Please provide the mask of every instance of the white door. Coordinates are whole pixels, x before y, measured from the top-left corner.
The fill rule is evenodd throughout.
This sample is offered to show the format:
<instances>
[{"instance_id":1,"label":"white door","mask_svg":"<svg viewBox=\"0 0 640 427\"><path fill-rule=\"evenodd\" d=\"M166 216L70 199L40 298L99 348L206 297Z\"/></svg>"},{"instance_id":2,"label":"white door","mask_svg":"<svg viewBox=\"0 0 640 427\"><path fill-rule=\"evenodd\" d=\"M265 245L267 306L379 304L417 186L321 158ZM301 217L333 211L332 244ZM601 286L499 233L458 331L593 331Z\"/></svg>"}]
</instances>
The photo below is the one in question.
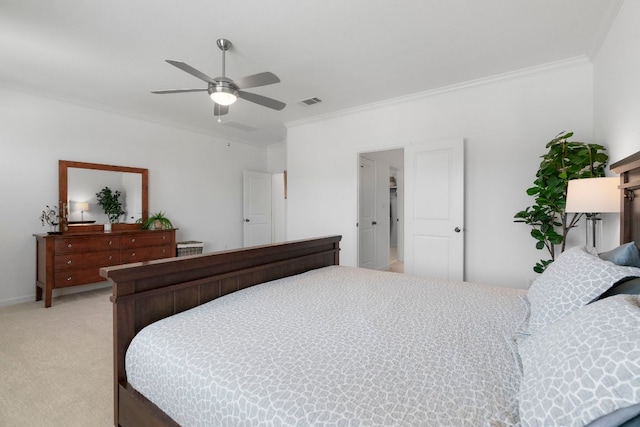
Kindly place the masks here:
<instances>
[{"instance_id":1,"label":"white door","mask_svg":"<svg viewBox=\"0 0 640 427\"><path fill-rule=\"evenodd\" d=\"M271 174L267 173L248 171L243 171L243 196L244 246L247 247L272 243L271 200L271 185L272 181Z\"/></svg>"},{"instance_id":2,"label":"white door","mask_svg":"<svg viewBox=\"0 0 640 427\"><path fill-rule=\"evenodd\" d=\"M359 240L358 246L359 258L359 262L358 266L364 268L374 268L374 261L376 240L375 235L375 162L372 160L360 155L359 174L358 232Z\"/></svg>"},{"instance_id":3,"label":"white door","mask_svg":"<svg viewBox=\"0 0 640 427\"><path fill-rule=\"evenodd\" d=\"M405 147L405 168L404 172L405 196L405 273L454 280L464 280L464 156L463 139Z\"/></svg>"},{"instance_id":4,"label":"white door","mask_svg":"<svg viewBox=\"0 0 640 427\"><path fill-rule=\"evenodd\" d=\"M272 210L272 242L277 243L286 241L286 216L285 183L285 173L276 173L272 175Z\"/></svg>"}]
</instances>

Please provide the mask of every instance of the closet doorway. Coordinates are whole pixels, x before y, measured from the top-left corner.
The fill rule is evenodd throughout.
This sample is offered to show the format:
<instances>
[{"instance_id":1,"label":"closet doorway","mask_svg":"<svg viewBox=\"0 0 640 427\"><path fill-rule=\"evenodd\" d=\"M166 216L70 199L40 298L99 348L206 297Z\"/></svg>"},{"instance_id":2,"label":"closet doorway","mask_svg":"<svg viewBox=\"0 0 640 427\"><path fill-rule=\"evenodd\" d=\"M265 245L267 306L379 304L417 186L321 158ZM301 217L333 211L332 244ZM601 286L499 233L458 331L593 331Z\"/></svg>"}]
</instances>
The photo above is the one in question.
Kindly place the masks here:
<instances>
[{"instance_id":1,"label":"closet doorway","mask_svg":"<svg viewBox=\"0 0 640 427\"><path fill-rule=\"evenodd\" d=\"M375 152L359 153L359 168L364 157L373 161L374 177L369 185L359 180L359 191L371 184L375 187L372 205L360 206L363 201L360 193L358 211L372 206L372 219L358 226L358 252L373 250L371 269L390 270L391 238L391 221L390 176L396 172L397 200L397 259L403 262L403 272L413 275L464 281L464 139L455 139L408 145L401 149ZM367 240L362 239L360 231L373 223L374 244L370 245Z\"/></svg>"},{"instance_id":2,"label":"closet doorway","mask_svg":"<svg viewBox=\"0 0 640 427\"><path fill-rule=\"evenodd\" d=\"M404 149L395 149L383 151L360 153L358 159L359 180L358 209L358 267L403 272L404 244L404 187L403 183L404 157Z\"/></svg>"},{"instance_id":3,"label":"closet doorway","mask_svg":"<svg viewBox=\"0 0 640 427\"><path fill-rule=\"evenodd\" d=\"M389 196L390 218L390 252L389 261L390 263L389 270L395 272L404 273L404 267L403 258L398 254L404 252L399 250L399 246L398 242L402 240L403 233L400 229L400 209L404 206L399 201L398 183L402 176L402 171L395 167L389 167Z\"/></svg>"}]
</instances>

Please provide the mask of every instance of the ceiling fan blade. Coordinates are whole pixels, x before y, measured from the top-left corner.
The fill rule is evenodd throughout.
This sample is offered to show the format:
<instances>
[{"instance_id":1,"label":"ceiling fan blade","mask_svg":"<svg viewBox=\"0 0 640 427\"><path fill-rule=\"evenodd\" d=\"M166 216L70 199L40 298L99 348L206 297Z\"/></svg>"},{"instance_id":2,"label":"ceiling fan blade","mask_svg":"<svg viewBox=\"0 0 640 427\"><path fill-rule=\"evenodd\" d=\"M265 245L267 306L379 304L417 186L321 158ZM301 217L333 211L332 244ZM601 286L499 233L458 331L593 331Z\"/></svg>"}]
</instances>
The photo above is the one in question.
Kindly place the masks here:
<instances>
[{"instance_id":1,"label":"ceiling fan blade","mask_svg":"<svg viewBox=\"0 0 640 427\"><path fill-rule=\"evenodd\" d=\"M170 60L165 60L170 64L204 81L209 83L216 84L217 82L212 78L203 73L187 64L183 62Z\"/></svg>"},{"instance_id":2,"label":"ceiling fan blade","mask_svg":"<svg viewBox=\"0 0 640 427\"><path fill-rule=\"evenodd\" d=\"M264 72L244 77L233 81L234 84L240 89L250 88L268 85L280 82L280 79L274 74L270 72Z\"/></svg>"},{"instance_id":3,"label":"ceiling fan blade","mask_svg":"<svg viewBox=\"0 0 640 427\"><path fill-rule=\"evenodd\" d=\"M220 116L228 114L229 110L229 107L227 106L220 105L216 103L214 103L214 116Z\"/></svg>"},{"instance_id":4,"label":"ceiling fan blade","mask_svg":"<svg viewBox=\"0 0 640 427\"><path fill-rule=\"evenodd\" d=\"M151 93L158 94L168 94L177 93L196 92L207 91L207 89L176 89L172 90L165 90L151 91Z\"/></svg>"},{"instance_id":5,"label":"ceiling fan blade","mask_svg":"<svg viewBox=\"0 0 640 427\"><path fill-rule=\"evenodd\" d=\"M238 91L238 96L241 98L260 105L277 110L281 110L285 108L286 104L271 98L256 94L242 91Z\"/></svg>"}]
</instances>

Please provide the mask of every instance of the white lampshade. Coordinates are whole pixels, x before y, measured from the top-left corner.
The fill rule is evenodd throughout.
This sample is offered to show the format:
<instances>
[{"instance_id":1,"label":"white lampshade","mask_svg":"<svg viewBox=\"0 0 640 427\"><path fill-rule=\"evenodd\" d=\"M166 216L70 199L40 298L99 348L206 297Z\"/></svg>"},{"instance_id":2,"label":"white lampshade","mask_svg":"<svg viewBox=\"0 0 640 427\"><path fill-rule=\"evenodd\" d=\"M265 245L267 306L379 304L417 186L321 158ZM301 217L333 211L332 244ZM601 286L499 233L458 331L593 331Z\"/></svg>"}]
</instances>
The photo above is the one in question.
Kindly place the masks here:
<instances>
[{"instance_id":1,"label":"white lampshade","mask_svg":"<svg viewBox=\"0 0 640 427\"><path fill-rule=\"evenodd\" d=\"M88 212L89 210L89 206L88 202L75 202L75 210L78 211Z\"/></svg>"},{"instance_id":2,"label":"white lampshade","mask_svg":"<svg viewBox=\"0 0 640 427\"><path fill-rule=\"evenodd\" d=\"M589 178L570 180L568 183L565 213L601 213L620 212L620 190L617 188L621 180L617 177L601 177L599 178Z\"/></svg>"}]
</instances>

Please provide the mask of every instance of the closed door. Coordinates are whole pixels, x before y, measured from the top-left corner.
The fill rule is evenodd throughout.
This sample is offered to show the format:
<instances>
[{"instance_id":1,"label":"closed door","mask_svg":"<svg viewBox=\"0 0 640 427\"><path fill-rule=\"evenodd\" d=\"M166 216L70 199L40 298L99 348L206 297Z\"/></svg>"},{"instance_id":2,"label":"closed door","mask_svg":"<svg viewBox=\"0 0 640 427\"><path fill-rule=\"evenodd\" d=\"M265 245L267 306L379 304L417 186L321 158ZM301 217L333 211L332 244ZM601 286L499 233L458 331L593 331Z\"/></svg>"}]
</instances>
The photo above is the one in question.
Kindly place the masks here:
<instances>
[{"instance_id":1,"label":"closed door","mask_svg":"<svg viewBox=\"0 0 640 427\"><path fill-rule=\"evenodd\" d=\"M404 177L405 189L405 273L416 275L456 280L464 280L464 160L463 139L430 144L407 146L405 150L405 173Z\"/></svg>"},{"instance_id":2,"label":"closed door","mask_svg":"<svg viewBox=\"0 0 640 427\"><path fill-rule=\"evenodd\" d=\"M271 189L272 179L271 174L251 171L243 171L243 219L244 223L243 230L245 247L268 244L272 242L271 201Z\"/></svg>"},{"instance_id":3,"label":"closed door","mask_svg":"<svg viewBox=\"0 0 640 427\"><path fill-rule=\"evenodd\" d=\"M359 192L358 215L358 227L359 245L358 249L359 255L359 267L366 268L374 268L375 247L376 243L375 230L375 162L372 160L360 155L359 174Z\"/></svg>"}]
</instances>

